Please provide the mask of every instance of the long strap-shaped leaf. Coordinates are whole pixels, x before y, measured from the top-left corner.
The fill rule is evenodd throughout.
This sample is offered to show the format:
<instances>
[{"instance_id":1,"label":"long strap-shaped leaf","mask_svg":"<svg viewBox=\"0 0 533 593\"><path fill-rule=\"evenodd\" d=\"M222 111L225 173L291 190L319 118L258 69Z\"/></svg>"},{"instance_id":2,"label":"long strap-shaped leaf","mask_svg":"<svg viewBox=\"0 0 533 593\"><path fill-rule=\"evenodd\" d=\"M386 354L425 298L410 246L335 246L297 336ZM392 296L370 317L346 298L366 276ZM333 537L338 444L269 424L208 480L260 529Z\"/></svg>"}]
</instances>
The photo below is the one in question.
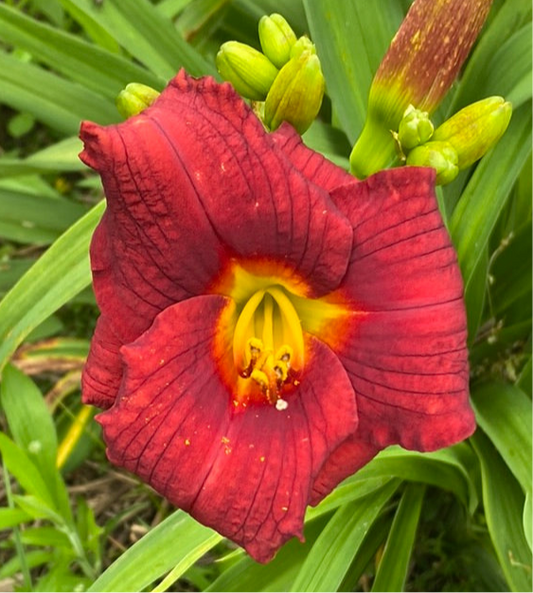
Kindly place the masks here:
<instances>
[{"instance_id":1,"label":"long strap-shaped leaf","mask_svg":"<svg viewBox=\"0 0 533 593\"><path fill-rule=\"evenodd\" d=\"M120 119L113 102L89 89L62 78L33 64L25 63L0 50L0 101L17 110L29 112L42 122L63 133L73 135L78 133L80 121L84 119L90 119L101 124L108 124L116 122Z\"/></svg>"},{"instance_id":2,"label":"long strap-shaped leaf","mask_svg":"<svg viewBox=\"0 0 533 593\"><path fill-rule=\"evenodd\" d=\"M164 17L156 7L146 0L116 0L97 4L90 0L60 0L65 9L70 10L74 7L73 17L80 12L88 16L104 29L122 46L155 74L165 79L171 78L181 66L191 74L197 76L216 73L214 65L210 64L192 47L185 42L169 19Z\"/></svg>"},{"instance_id":3,"label":"long strap-shaped leaf","mask_svg":"<svg viewBox=\"0 0 533 593\"><path fill-rule=\"evenodd\" d=\"M31 53L37 61L43 62L86 87L114 100L118 93L129 83L133 81L161 87L164 81L143 68L120 56L83 40L78 36L57 29L26 16L19 10L0 4L0 38L5 42Z\"/></svg>"},{"instance_id":4,"label":"long strap-shaped leaf","mask_svg":"<svg viewBox=\"0 0 533 593\"><path fill-rule=\"evenodd\" d=\"M88 285L91 281L88 252L91 236L105 208L105 203L101 202L77 222L57 240L8 293L0 303L0 371L27 335L43 321Z\"/></svg>"},{"instance_id":5,"label":"long strap-shaped leaf","mask_svg":"<svg viewBox=\"0 0 533 593\"><path fill-rule=\"evenodd\" d=\"M368 2L364 0L345 0L333 3L329 0L303 0L312 38L316 45L326 78L327 88L342 127L352 144L356 140L364 124L369 90L372 79L383 56L404 15L401 4L395 0L380 0L380 2Z\"/></svg>"},{"instance_id":6,"label":"long strap-shaped leaf","mask_svg":"<svg viewBox=\"0 0 533 593\"><path fill-rule=\"evenodd\" d=\"M522 520L524 497L519 485L488 438L479 430L470 439L481 461L484 509L488 527L495 550L511 591L532 591L531 562L531 554L523 529Z\"/></svg>"},{"instance_id":7,"label":"long strap-shaped leaf","mask_svg":"<svg viewBox=\"0 0 533 593\"><path fill-rule=\"evenodd\" d=\"M130 548L116 561L94 582L89 591L107 592L134 591L141 591L160 577L178 565L180 569L172 571L172 580L176 579L200 557L223 539L219 534L199 524L183 511L177 511L145 535L142 539Z\"/></svg>"},{"instance_id":8,"label":"long strap-shaped leaf","mask_svg":"<svg viewBox=\"0 0 533 593\"><path fill-rule=\"evenodd\" d=\"M292 591L336 591L341 583L349 568L370 527L378 516L382 508L398 488L399 480L392 480L380 491L361 500L345 505L337 511L315 543L293 584Z\"/></svg>"},{"instance_id":9,"label":"long strap-shaped leaf","mask_svg":"<svg viewBox=\"0 0 533 593\"><path fill-rule=\"evenodd\" d=\"M507 200L514 185L531 150L531 104L528 103L516 111L506 133L491 153L480 162L462 195L460 200L451 217L449 229L457 251L465 283L467 298L470 284L478 261L482 256L498 217Z\"/></svg>"},{"instance_id":10,"label":"long strap-shaped leaf","mask_svg":"<svg viewBox=\"0 0 533 593\"><path fill-rule=\"evenodd\" d=\"M407 485L396 513L376 575L371 591L404 591L405 584L408 572L409 563L414 543L425 491L425 485L415 483L411 483Z\"/></svg>"}]
</instances>

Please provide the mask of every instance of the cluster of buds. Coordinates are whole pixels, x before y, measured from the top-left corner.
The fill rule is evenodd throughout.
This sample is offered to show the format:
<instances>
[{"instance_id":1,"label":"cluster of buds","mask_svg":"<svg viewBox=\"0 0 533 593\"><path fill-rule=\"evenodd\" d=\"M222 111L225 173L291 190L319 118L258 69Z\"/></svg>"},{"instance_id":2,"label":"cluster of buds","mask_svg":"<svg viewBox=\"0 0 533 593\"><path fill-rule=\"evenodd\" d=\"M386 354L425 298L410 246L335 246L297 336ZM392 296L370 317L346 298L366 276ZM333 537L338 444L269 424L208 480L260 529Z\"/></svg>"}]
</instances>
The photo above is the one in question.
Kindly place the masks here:
<instances>
[{"instance_id":1,"label":"cluster of buds","mask_svg":"<svg viewBox=\"0 0 533 593\"><path fill-rule=\"evenodd\" d=\"M468 167L483 156L491 147L495 145L504 133L510 121L512 110L511 104L500 97L495 96L473 103L458 112L435 130L427 112L419 110L410 105L405 112L399 126L398 133L394 135L400 148L402 160L408 165L433 167L437 173L437 184L444 185L453 181L460 171Z\"/></svg>"},{"instance_id":2,"label":"cluster of buds","mask_svg":"<svg viewBox=\"0 0 533 593\"><path fill-rule=\"evenodd\" d=\"M262 52L240 42L230 41L223 44L216 58L216 65L221 76L232 84L239 94L256 103L256 111L261 114L264 124L272 131L278 128L283 121L288 121L301 135L307 130L316 117L320 109L325 89L325 82L314 44L306 36L298 38L287 22L279 13L261 17L259 24L259 36Z\"/></svg>"}]
</instances>

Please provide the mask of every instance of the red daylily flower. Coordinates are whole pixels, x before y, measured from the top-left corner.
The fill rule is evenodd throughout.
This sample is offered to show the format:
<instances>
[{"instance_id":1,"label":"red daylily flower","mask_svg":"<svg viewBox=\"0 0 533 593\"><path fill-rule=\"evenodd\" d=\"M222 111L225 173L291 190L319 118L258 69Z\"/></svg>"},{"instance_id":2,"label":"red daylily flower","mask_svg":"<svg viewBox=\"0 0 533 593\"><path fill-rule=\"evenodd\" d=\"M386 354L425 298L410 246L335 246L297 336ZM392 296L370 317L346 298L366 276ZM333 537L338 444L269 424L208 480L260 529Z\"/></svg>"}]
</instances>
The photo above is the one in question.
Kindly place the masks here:
<instances>
[{"instance_id":1,"label":"red daylily flower","mask_svg":"<svg viewBox=\"0 0 533 593\"><path fill-rule=\"evenodd\" d=\"M460 272L433 193L434 173L431 169L407 168L383 171L361 183L302 144L299 136L287 124L274 134L266 133L257 118L227 83L220 85L210 78L194 80L181 71L151 107L120 125L104 127L84 122L81 134L86 146L80 158L102 175L108 206L90 247L95 291L101 312L83 379L83 401L106 409L99 415L110 460L138 475L173 503L241 545L258 561L268 561L288 538L301 535L306 504L316 504L342 480L368 462L381 449L392 444L423 451L444 447L468 437L474 429L474 418L468 402L468 372L465 317Z\"/></svg>"}]
</instances>

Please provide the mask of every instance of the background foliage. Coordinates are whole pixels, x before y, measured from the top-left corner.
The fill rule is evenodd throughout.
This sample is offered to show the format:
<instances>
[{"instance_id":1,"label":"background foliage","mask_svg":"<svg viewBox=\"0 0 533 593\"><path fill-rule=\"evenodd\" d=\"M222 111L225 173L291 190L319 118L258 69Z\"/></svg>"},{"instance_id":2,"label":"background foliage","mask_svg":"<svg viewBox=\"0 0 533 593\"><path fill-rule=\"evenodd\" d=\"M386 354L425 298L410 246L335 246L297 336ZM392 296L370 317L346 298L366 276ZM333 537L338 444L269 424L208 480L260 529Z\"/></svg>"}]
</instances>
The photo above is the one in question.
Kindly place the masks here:
<instances>
[{"instance_id":1,"label":"background foliage","mask_svg":"<svg viewBox=\"0 0 533 593\"><path fill-rule=\"evenodd\" d=\"M461 76L436 115L436 124L465 105L495 93L506 97L515 106L510 128L495 149L439 193L439 203L458 253L466 287L473 401L480 428L469 441L429 455L390 448L306 514L306 544L291 540L269 565L261 566L185 514L171 509L146 487L108 466L91 409L80 405L79 379L97 312L91 288L87 251L90 237L103 211L100 181L76 158L81 146L76 136L81 118L105 124L119 121L113 99L128 82L143 82L160 90L182 65L193 75L215 74L214 56L223 40L236 39L258 47L257 21L264 13L282 12L298 34L308 32L317 46L327 83L327 97L319 119L304 136L306 143L346 168L349 152L363 125L371 79L408 7L409 1L245 0L4 0L0 5L0 279L1 452L4 482L0 492L0 585L30 591L250 590L341 591L368 590L531 591L531 176L531 4L525 0L495 0L486 25Z\"/></svg>"}]
</instances>

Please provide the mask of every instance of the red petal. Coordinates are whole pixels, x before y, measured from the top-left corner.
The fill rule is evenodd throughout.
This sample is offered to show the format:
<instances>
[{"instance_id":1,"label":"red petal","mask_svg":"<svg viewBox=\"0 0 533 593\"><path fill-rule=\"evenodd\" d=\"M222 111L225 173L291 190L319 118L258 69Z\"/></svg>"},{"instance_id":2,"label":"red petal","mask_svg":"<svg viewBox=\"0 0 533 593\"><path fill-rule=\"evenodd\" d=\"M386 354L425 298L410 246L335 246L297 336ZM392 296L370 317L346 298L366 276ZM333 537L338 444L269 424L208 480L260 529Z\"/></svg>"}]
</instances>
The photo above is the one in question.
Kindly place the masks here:
<instances>
[{"instance_id":1,"label":"red petal","mask_svg":"<svg viewBox=\"0 0 533 593\"><path fill-rule=\"evenodd\" d=\"M82 391L84 403L106 409L113 405L122 379L122 360L120 354L121 343L105 318L101 316L98 320L87 361L82 376Z\"/></svg>"},{"instance_id":2,"label":"red petal","mask_svg":"<svg viewBox=\"0 0 533 593\"><path fill-rule=\"evenodd\" d=\"M348 183L354 183L354 177L318 153L307 147L303 142L301 137L288 123L284 123L272 136L276 143L295 167L307 178L315 184L329 192L341 185Z\"/></svg>"},{"instance_id":3,"label":"red petal","mask_svg":"<svg viewBox=\"0 0 533 593\"><path fill-rule=\"evenodd\" d=\"M231 395L221 379L219 364L213 357L213 342L219 317L232 302L218 295L190 299L167 309L156 318L154 325L133 344L122 348L127 371L115 406L100 416L111 461L136 473L176 505L188 511L199 520L244 546L253 557L262 562L269 560L280 546L293 535L301 535L304 514L313 481L328 455L357 428L355 400L347 377L337 358L326 346L310 337L311 353L300 387L288 398L288 408L282 412L270 405L251 405L244 410L233 408Z\"/></svg>"},{"instance_id":4,"label":"red petal","mask_svg":"<svg viewBox=\"0 0 533 593\"><path fill-rule=\"evenodd\" d=\"M324 464L314 482L310 500L311 505L316 505L338 485L343 480L356 472L373 459L373 458L381 449L359 438L356 433L347 438L340 446L335 449Z\"/></svg>"},{"instance_id":5,"label":"red petal","mask_svg":"<svg viewBox=\"0 0 533 593\"><path fill-rule=\"evenodd\" d=\"M92 251L94 258L105 260L105 265L93 264L101 274L95 289L102 313L112 316L112 322L126 342L133 339L150 326L155 314L170 304L207 291L228 258L274 260L295 268L296 275L307 281L310 293L321 295L337 287L345 272L351 245L350 224L338 211L326 192L311 183L293 167L255 116L228 84L220 85L210 78L194 80L181 71L150 109L120 125L103 128L91 123L84 123L80 134L86 145L81 158L101 174L108 202L108 212ZM101 258L97 251L107 251Z\"/></svg>"},{"instance_id":6,"label":"red petal","mask_svg":"<svg viewBox=\"0 0 533 593\"><path fill-rule=\"evenodd\" d=\"M331 195L351 221L354 229L354 247L348 272L341 289L354 310L365 313L354 318L349 339L339 355L350 377L357 397L360 420L359 436L381 447L394 443L420 450L432 450L452 444L469 436L475 428L474 416L468 402L468 362L466 344L466 324L462 281L455 253L441 219L433 192L434 172L428 169L405 168L381 172L363 182L340 188Z\"/></svg>"}]
</instances>

